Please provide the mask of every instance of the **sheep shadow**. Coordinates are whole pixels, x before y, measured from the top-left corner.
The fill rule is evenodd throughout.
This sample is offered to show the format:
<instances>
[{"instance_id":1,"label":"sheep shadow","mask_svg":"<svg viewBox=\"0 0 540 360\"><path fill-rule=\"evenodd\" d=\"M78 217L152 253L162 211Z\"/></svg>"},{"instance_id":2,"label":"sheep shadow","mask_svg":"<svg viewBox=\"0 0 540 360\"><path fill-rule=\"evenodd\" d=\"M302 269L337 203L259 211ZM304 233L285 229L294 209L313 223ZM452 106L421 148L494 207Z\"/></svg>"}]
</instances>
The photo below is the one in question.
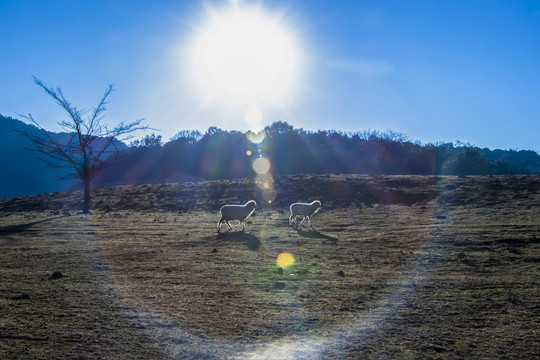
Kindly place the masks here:
<instances>
[{"instance_id":1,"label":"sheep shadow","mask_svg":"<svg viewBox=\"0 0 540 360\"><path fill-rule=\"evenodd\" d=\"M336 242L337 242L339 238L328 235L327 235L311 227L311 230L307 230L300 228L302 227L296 226L298 227L293 227L297 232L299 236L307 238L320 239L324 239L329 241Z\"/></svg>"},{"instance_id":2,"label":"sheep shadow","mask_svg":"<svg viewBox=\"0 0 540 360\"><path fill-rule=\"evenodd\" d=\"M236 232L228 231L226 232L219 232L216 236L216 240L223 240L242 243L245 243L248 249L254 251L258 251L261 246L261 242L259 238L251 234L248 234L244 232Z\"/></svg>"}]
</instances>

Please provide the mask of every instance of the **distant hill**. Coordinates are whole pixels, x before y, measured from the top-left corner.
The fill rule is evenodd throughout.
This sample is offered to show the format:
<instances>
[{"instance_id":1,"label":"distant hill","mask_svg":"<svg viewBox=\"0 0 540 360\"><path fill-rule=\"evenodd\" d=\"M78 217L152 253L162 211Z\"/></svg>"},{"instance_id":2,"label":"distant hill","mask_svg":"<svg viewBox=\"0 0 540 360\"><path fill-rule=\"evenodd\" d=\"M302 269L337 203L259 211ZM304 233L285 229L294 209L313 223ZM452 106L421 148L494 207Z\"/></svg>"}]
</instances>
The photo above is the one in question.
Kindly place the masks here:
<instances>
[{"instance_id":1,"label":"distant hill","mask_svg":"<svg viewBox=\"0 0 540 360\"><path fill-rule=\"evenodd\" d=\"M0 177L0 199L5 198L20 197L49 192L55 192L76 189L81 186L77 180L58 180L58 176L64 176L69 173L67 169L55 169L48 166L38 158L42 155L32 149L36 147L23 133L27 132L34 135L42 133L37 127L12 118L0 115L0 168L2 169ZM68 140L70 134L47 132L51 137L60 142ZM119 143L121 149L126 147L124 143Z\"/></svg>"},{"instance_id":2,"label":"distant hill","mask_svg":"<svg viewBox=\"0 0 540 360\"><path fill-rule=\"evenodd\" d=\"M26 124L18 120L0 115L0 168L2 169L0 179L0 198L20 197L48 192L64 191L72 188L76 185L76 181L57 181L55 174L55 170L49 167L42 161L37 158L38 153L30 150L34 145L24 136L23 132L37 133L40 130L35 126ZM56 138L60 138L66 134L49 133Z\"/></svg>"}]
</instances>

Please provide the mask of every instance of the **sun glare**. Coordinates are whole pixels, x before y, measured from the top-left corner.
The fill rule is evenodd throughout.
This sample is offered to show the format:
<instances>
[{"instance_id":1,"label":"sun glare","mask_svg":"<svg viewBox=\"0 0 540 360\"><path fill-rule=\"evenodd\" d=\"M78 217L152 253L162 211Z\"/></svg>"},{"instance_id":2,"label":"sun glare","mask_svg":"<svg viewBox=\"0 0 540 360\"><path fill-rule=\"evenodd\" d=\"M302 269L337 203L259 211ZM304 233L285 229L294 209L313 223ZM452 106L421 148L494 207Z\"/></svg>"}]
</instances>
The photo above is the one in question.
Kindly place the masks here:
<instances>
[{"instance_id":1,"label":"sun glare","mask_svg":"<svg viewBox=\"0 0 540 360\"><path fill-rule=\"evenodd\" d=\"M266 15L261 8L244 8L234 5L231 9L224 11L210 9L207 13L208 19L198 30L191 44L189 53L190 59L190 73L202 96L207 100L216 100L231 104L237 104L251 106L261 104L283 105L291 99L299 74L299 50L294 34L284 23L282 17ZM246 117L255 122L262 118L255 107L247 110Z\"/></svg>"}]
</instances>

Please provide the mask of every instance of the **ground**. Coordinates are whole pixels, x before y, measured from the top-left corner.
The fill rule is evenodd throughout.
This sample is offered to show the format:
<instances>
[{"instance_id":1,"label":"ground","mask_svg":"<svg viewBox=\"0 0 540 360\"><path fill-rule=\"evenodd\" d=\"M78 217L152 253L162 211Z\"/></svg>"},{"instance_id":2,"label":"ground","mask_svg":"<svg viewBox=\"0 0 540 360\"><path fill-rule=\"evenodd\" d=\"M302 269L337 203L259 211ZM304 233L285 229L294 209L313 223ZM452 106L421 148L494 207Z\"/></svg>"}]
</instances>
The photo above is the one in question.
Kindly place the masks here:
<instances>
[{"instance_id":1,"label":"ground","mask_svg":"<svg viewBox=\"0 0 540 360\"><path fill-rule=\"evenodd\" d=\"M503 176L469 177L322 175L275 178L273 202L267 202L252 180L146 185L96 189L93 193L94 209L90 215L80 214L80 192L51 194L0 201L0 358L234 358L247 359L440 358L535 358L540 352L540 176ZM242 203L253 197L260 206L248 220L246 230L216 230L220 206L226 203ZM312 218L313 228L288 226L288 203L321 199L323 209ZM288 268L279 268L275 261L282 252L292 253L296 262Z\"/></svg>"}]
</instances>

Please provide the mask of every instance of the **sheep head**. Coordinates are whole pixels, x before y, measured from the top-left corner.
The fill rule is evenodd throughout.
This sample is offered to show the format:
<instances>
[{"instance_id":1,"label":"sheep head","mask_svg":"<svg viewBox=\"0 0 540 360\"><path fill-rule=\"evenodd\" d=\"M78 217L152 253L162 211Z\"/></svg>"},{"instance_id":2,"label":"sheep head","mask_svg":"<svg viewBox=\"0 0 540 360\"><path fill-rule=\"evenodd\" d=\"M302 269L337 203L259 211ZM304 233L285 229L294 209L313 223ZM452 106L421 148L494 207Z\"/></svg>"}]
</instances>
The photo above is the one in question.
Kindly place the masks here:
<instances>
[{"instance_id":1,"label":"sheep head","mask_svg":"<svg viewBox=\"0 0 540 360\"><path fill-rule=\"evenodd\" d=\"M258 207L256 203L256 201L252 200L248 201L245 205L245 206L250 208L253 209L257 209Z\"/></svg>"},{"instance_id":2,"label":"sheep head","mask_svg":"<svg viewBox=\"0 0 540 360\"><path fill-rule=\"evenodd\" d=\"M322 206L321 202L317 200L316 200L311 203L312 208L314 209L313 214L319 211Z\"/></svg>"}]
</instances>

